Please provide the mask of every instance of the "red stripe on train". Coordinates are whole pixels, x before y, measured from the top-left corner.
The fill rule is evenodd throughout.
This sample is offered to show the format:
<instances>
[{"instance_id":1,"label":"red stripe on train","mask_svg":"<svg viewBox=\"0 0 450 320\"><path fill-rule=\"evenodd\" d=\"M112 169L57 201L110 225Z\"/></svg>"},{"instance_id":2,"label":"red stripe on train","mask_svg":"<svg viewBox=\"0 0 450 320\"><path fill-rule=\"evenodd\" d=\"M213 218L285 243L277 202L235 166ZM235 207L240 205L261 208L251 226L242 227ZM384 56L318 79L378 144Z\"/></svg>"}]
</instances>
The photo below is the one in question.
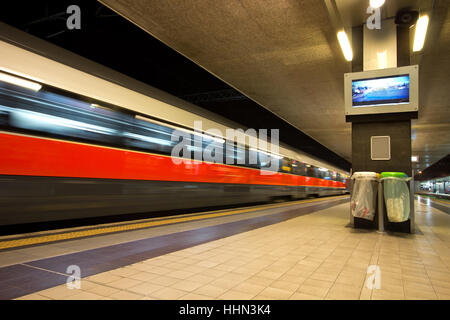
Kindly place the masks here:
<instances>
[{"instance_id":1,"label":"red stripe on train","mask_svg":"<svg viewBox=\"0 0 450 320\"><path fill-rule=\"evenodd\" d=\"M302 185L328 187L345 187L344 183L329 180L278 173L271 175L261 175L259 170L219 164L211 164L200 162L189 164L182 163L178 165L174 164L170 157L132 151L64 141L4 133L0 133L0 175L16 175L91 178L125 179L148 180L220 183L297 186Z\"/></svg>"}]
</instances>

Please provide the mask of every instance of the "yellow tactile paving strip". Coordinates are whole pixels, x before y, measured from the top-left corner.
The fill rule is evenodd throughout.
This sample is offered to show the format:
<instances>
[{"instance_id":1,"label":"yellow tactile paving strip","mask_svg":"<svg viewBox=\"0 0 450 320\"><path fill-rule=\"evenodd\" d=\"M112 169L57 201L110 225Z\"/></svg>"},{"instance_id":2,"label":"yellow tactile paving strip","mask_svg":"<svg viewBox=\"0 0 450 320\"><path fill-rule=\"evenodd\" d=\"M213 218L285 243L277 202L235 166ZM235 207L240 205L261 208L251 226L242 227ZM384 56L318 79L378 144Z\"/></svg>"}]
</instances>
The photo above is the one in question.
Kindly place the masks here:
<instances>
[{"instance_id":1,"label":"yellow tactile paving strip","mask_svg":"<svg viewBox=\"0 0 450 320\"><path fill-rule=\"evenodd\" d=\"M419 194L418 196L420 196L426 199L430 199L430 201L437 202L447 205L450 205L450 201L444 199L440 199L434 198L430 196L422 195Z\"/></svg>"},{"instance_id":2,"label":"yellow tactile paving strip","mask_svg":"<svg viewBox=\"0 0 450 320\"><path fill-rule=\"evenodd\" d=\"M434 201L449 205L450 205L450 201L439 199L432 199L432 201Z\"/></svg>"},{"instance_id":3,"label":"yellow tactile paving strip","mask_svg":"<svg viewBox=\"0 0 450 320\"><path fill-rule=\"evenodd\" d=\"M159 220L155 220L139 223L133 223L122 225L98 228L86 230L74 231L70 231L61 233L17 239L0 241L0 250L47 243L65 240L69 240L112 233L141 229L158 226L167 225L183 222L188 222L205 219L226 216L267 209L291 206L303 203L316 202L325 200L342 198L348 196L337 196L331 198L321 199L303 200L286 203L264 205L250 208L216 212L214 211L199 215L191 216L183 216L179 218L170 217L170 219Z\"/></svg>"},{"instance_id":4,"label":"yellow tactile paving strip","mask_svg":"<svg viewBox=\"0 0 450 320\"><path fill-rule=\"evenodd\" d=\"M417 194L417 196L425 197L426 198L431 200L432 201L440 202L445 204L450 205L450 201L448 200L442 199L438 199L431 196L433 195L429 195Z\"/></svg>"}]
</instances>

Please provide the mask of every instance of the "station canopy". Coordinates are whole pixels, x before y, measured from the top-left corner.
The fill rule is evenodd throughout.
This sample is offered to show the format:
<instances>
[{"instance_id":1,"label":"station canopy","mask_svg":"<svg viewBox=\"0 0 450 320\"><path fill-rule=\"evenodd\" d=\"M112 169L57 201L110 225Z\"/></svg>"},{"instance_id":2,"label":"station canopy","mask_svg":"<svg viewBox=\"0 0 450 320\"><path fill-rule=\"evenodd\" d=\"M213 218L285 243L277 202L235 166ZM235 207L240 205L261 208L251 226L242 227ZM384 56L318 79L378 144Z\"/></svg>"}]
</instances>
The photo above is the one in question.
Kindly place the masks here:
<instances>
[{"instance_id":1,"label":"station canopy","mask_svg":"<svg viewBox=\"0 0 450 320\"><path fill-rule=\"evenodd\" d=\"M165 1L145 0L101 0L102 3L216 76L248 97L316 140L345 159L351 162L351 125L345 122L343 74L351 71L351 63L346 61L339 46L330 8L330 4L337 10L346 29L366 23L368 1L352 0L290 0L264 1L245 0L241 1L212 1L208 0L186 1L169 0ZM450 16L449 12L450 2L446 0L404 0L387 0L382 11L382 18L393 17L400 8L411 7L430 14L430 23L424 49L418 54L411 53L411 63L420 65L420 105L419 119L412 122L412 154L418 157L418 162L413 162L413 169L422 170L445 156L450 149Z\"/></svg>"}]
</instances>

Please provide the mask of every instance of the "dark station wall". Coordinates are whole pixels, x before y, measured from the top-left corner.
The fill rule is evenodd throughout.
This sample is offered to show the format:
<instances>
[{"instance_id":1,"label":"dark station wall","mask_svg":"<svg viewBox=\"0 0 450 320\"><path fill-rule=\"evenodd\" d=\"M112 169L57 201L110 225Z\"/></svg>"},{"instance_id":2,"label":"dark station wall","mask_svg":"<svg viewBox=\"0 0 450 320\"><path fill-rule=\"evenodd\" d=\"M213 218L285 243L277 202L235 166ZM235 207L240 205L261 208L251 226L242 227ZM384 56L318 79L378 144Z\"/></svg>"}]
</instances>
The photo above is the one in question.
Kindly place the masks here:
<instances>
[{"instance_id":1,"label":"dark station wall","mask_svg":"<svg viewBox=\"0 0 450 320\"><path fill-rule=\"evenodd\" d=\"M352 122L352 172L363 171L371 171L379 173L388 171L403 172L410 176L412 168L411 161L411 120L404 120L402 121L359 122ZM390 136L391 152L391 160L371 160L371 148L370 144L371 136ZM405 232L410 233L410 220L400 223L393 223L389 222L386 214L386 208L384 208L384 229L390 231ZM378 228L378 212L373 221L355 218L354 222L355 228Z\"/></svg>"},{"instance_id":2,"label":"dark station wall","mask_svg":"<svg viewBox=\"0 0 450 320\"><path fill-rule=\"evenodd\" d=\"M353 172L360 171L372 171L376 172L391 171L403 172L410 176L412 168L411 165L411 120L399 121L352 123L352 168ZM391 160L371 160L370 141L371 136L390 136L391 150Z\"/></svg>"}]
</instances>

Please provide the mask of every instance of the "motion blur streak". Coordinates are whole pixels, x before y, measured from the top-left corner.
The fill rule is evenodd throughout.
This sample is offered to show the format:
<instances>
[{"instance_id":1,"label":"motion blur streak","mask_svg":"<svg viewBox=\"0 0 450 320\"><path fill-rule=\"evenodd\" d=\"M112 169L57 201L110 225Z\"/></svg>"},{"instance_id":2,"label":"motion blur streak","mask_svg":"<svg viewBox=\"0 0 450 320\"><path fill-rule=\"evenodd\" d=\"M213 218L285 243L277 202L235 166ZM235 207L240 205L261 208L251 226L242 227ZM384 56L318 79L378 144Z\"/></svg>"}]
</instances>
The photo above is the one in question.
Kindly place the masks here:
<instances>
[{"instance_id":1,"label":"motion blur streak","mask_svg":"<svg viewBox=\"0 0 450 320\"><path fill-rule=\"evenodd\" d=\"M43 84L39 91L0 80L0 207L0 226L29 223L141 213L151 216L168 214L172 211L258 203L281 199L295 199L309 196L338 195L346 193L347 174L336 169L330 169L327 164L311 158L297 150L284 148L280 155L268 156L265 150L252 150L250 146L195 131L195 122L216 121L195 115L193 127L178 125L176 121L169 123L148 113L139 113L123 107ZM176 130L184 131L189 147L203 156L195 161L175 162L171 155L179 141L171 141ZM207 158L210 143L216 143L213 160ZM103 79L95 78L95 88L106 84ZM55 76L52 66L48 66L45 76ZM75 72L66 78L74 82L79 73ZM129 91L127 97L132 104L134 91ZM144 103L153 104L155 99L150 98ZM256 154L257 161L248 161Z\"/></svg>"}]
</instances>

